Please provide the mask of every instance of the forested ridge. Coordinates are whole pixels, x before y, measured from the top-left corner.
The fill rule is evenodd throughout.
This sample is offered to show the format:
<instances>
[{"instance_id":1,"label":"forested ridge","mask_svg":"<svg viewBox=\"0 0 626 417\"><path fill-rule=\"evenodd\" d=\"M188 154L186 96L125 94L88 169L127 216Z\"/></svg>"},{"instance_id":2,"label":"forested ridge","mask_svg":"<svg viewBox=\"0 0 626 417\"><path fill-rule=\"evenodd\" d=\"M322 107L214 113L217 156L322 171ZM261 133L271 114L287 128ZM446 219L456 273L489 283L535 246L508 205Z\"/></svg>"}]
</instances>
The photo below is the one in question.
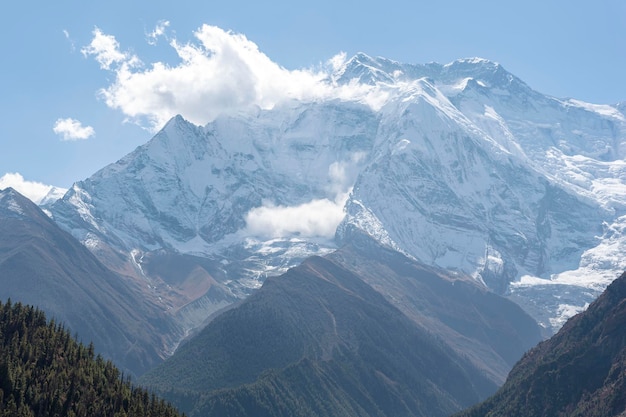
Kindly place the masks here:
<instances>
[{"instance_id":1,"label":"forested ridge","mask_svg":"<svg viewBox=\"0 0 626 417\"><path fill-rule=\"evenodd\" d=\"M111 362L94 353L93 344L86 346L78 342L62 324L47 320L44 313L33 307L9 301L0 305L0 416L33 416L42 417L99 416L116 417L129 416L172 417L181 415L170 404L141 388L133 386L129 377L120 372Z\"/></svg>"},{"instance_id":2,"label":"forested ridge","mask_svg":"<svg viewBox=\"0 0 626 417\"><path fill-rule=\"evenodd\" d=\"M571 318L555 336L541 343L524 355L511 371L506 382L497 393L485 401L454 417L620 417L626 416L626 273L619 277L583 312Z\"/></svg>"}]
</instances>

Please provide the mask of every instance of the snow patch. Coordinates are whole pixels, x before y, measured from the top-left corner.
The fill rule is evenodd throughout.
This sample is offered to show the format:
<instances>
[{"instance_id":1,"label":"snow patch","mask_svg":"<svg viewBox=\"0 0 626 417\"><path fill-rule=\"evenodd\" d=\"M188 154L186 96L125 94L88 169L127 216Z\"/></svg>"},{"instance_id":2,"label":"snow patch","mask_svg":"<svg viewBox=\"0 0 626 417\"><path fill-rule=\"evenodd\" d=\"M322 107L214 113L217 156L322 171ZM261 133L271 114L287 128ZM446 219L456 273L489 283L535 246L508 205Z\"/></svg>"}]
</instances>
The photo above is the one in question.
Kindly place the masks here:
<instances>
[{"instance_id":1,"label":"snow patch","mask_svg":"<svg viewBox=\"0 0 626 417\"><path fill-rule=\"evenodd\" d=\"M87 233L87 234L83 240L82 238L82 244L89 249L93 251L93 250L97 249L101 242L100 240L95 234L91 233Z\"/></svg>"},{"instance_id":2,"label":"snow patch","mask_svg":"<svg viewBox=\"0 0 626 417\"><path fill-rule=\"evenodd\" d=\"M612 106L608 105L594 104L585 102L578 100L570 99L565 102L571 105L582 108L588 111L597 113L597 114L608 117L617 119L621 121L626 121L626 117L616 108Z\"/></svg>"},{"instance_id":3,"label":"snow patch","mask_svg":"<svg viewBox=\"0 0 626 417\"><path fill-rule=\"evenodd\" d=\"M8 210L21 216L25 214L21 206L13 199L9 199L7 207Z\"/></svg>"},{"instance_id":4,"label":"snow patch","mask_svg":"<svg viewBox=\"0 0 626 417\"><path fill-rule=\"evenodd\" d=\"M586 303L585 305L581 306L577 305L565 304L561 304L559 305L556 313L556 317L550 319L550 324L553 328L558 329L562 327L565 323L570 318L581 312L586 310L590 304Z\"/></svg>"}]
</instances>

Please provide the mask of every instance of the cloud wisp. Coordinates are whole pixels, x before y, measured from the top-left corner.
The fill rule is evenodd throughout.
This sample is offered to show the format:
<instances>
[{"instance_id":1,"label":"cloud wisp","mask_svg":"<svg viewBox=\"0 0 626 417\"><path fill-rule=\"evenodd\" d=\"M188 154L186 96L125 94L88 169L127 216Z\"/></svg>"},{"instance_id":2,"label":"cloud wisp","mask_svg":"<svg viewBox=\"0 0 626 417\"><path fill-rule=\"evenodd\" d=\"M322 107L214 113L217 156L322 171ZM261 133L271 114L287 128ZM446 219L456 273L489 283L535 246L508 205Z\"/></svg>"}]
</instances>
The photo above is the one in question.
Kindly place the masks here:
<instances>
[{"instance_id":1,"label":"cloud wisp","mask_svg":"<svg viewBox=\"0 0 626 417\"><path fill-rule=\"evenodd\" d=\"M74 52L76 49L75 44L69 33L66 29L63 29L62 33L63 31L64 36L68 42L69 42L71 51Z\"/></svg>"},{"instance_id":2,"label":"cloud wisp","mask_svg":"<svg viewBox=\"0 0 626 417\"><path fill-rule=\"evenodd\" d=\"M140 62L138 58L132 54L121 52L119 43L114 36L105 34L97 27L93 30L93 38L89 45L82 48L81 51L86 58L92 56L100 65L101 69L107 70L124 68L130 66L140 65Z\"/></svg>"},{"instance_id":3,"label":"cloud wisp","mask_svg":"<svg viewBox=\"0 0 626 417\"><path fill-rule=\"evenodd\" d=\"M284 100L294 99L304 101L333 98L362 101L368 103L380 102L381 91L374 86L356 83L336 84L331 75L346 63L346 55L342 53L332 58L318 69L288 70L273 61L259 50L258 46L243 35L227 31L215 26L204 25L194 32L194 41L183 44L164 34L170 23L162 20L148 36L148 43L154 43L160 37L166 38L180 60L174 65L162 62L144 63L135 55L122 50L114 36L105 34L98 28L94 29L92 42L81 50L84 55L95 59L103 70L113 71L115 78L111 83L99 91L99 95L109 107L120 110L132 121L152 130L158 129L174 115L179 114L195 124L204 125L222 113L236 111L254 106L267 109Z\"/></svg>"},{"instance_id":4,"label":"cloud wisp","mask_svg":"<svg viewBox=\"0 0 626 417\"><path fill-rule=\"evenodd\" d=\"M72 118L65 118L63 119L59 118L55 123L53 129L54 133L61 136L62 140L66 141L85 140L95 135L95 131L93 127L89 126L83 126L81 122Z\"/></svg>"},{"instance_id":5,"label":"cloud wisp","mask_svg":"<svg viewBox=\"0 0 626 417\"><path fill-rule=\"evenodd\" d=\"M147 40L148 44L152 45L156 45L159 37L165 36L166 30L170 25L170 22L166 20L160 20L157 24L153 31L147 34Z\"/></svg>"}]
</instances>

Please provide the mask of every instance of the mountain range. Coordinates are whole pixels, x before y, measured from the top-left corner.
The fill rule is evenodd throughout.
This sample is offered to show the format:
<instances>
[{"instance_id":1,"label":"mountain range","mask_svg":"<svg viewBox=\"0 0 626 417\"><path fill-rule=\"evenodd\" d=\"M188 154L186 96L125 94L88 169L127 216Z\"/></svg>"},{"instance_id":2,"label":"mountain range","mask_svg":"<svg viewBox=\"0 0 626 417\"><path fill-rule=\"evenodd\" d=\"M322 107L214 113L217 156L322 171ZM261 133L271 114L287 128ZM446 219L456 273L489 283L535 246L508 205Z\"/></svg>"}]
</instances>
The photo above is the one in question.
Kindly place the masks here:
<instances>
[{"instance_id":1,"label":"mountain range","mask_svg":"<svg viewBox=\"0 0 626 417\"><path fill-rule=\"evenodd\" d=\"M202 127L175 116L147 143L71 187L62 198L36 206L10 188L0 191L0 272L3 296L37 306L95 344L111 359L193 415L447 415L493 394L522 354L541 339L557 332L569 318L586 308L626 267L623 255L626 218L625 105L597 105L542 95L492 61L465 58L448 64L410 65L358 53L327 77L326 83L339 91L360 93L327 99L282 101L271 108L256 107L220 115ZM521 380L516 370L507 379Z\"/></svg>"},{"instance_id":2,"label":"mountain range","mask_svg":"<svg viewBox=\"0 0 626 417\"><path fill-rule=\"evenodd\" d=\"M343 248L322 257L311 257L279 277L269 277L253 295L207 318L204 328L194 334L160 367L168 344L181 339L183 329L174 314L160 308L160 300L145 291L151 285L135 286L136 280L109 270L73 237L59 228L39 207L10 188L0 192L0 238L0 272L3 296L36 303L82 339L94 343L96 350L121 365L128 374L142 375L140 382L163 395L192 415L254 414L281 415L336 415L343 413L347 415L446 415L480 401L496 390L517 358L541 339L541 328L519 306L492 292L468 276L429 267L384 246L364 232ZM160 257L163 264L149 263L162 276L171 276L177 264ZM212 270L208 260L205 271ZM284 387L276 392L276 383Z\"/></svg>"},{"instance_id":3,"label":"mountain range","mask_svg":"<svg viewBox=\"0 0 626 417\"><path fill-rule=\"evenodd\" d=\"M330 85L367 90L362 98L282 102L273 107L223 115L204 126L196 126L177 115L151 141L85 180L77 182L63 198L46 207L55 221L82 242L110 268L169 289L161 294L168 307L179 313L188 329L198 326L202 319L236 299L245 298L261 285L266 276L280 273L311 255L323 255L351 241L353 233L365 232L383 244L426 264L468 274L497 293L508 296L527 310L551 335L566 319L590 303L626 265L619 255L624 239L622 235L626 197L624 157L626 122L622 106L594 105L571 99L558 99L536 92L497 63L481 59L465 59L446 64L409 65L358 53L328 78ZM152 262L163 264L162 256L192 272L170 278L148 273ZM194 275L206 258L212 262L213 273Z\"/></svg>"}]
</instances>

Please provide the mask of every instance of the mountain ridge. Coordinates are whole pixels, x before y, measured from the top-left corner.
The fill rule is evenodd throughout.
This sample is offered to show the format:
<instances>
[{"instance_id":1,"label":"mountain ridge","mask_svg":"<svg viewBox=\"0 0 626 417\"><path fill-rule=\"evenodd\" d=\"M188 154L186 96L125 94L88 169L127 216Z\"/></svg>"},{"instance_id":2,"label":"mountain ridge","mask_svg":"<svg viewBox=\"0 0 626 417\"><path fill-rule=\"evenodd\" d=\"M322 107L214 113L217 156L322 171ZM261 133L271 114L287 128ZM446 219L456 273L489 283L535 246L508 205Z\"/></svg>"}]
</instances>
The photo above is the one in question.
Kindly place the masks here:
<instances>
[{"instance_id":1,"label":"mountain ridge","mask_svg":"<svg viewBox=\"0 0 626 417\"><path fill-rule=\"evenodd\" d=\"M492 398L456 416L557 416L590 416L605 417L623 415L626 410L626 399L623 394L626 383L626 337L623 330L626 317L626 274L622 274L583 312L571 318L556 335L531 350L516 364L503 387Z\"/></svg>"},{"instance_id":2,"label":"mountain ridge","mask_svg":"<svg viewBox=\"0 0 626 417\"><path fill-rule=\"evenodd\" d=\"M486 350L486 345L471 351L451 347L449 338L435 331L437 324L428 324L411 318L358 274L360 259L345 251L341 256L312 257L278 277L269 277L260 289L237 306L218 316L163 364L142 377L141 382L160 393L191 415L346 415L445 415L488 393L497 383L473 362L468 356ZM415 303L414 315L425 319L439 317L431 306L442 304L463 309L466 302L428 282L456 282L457 278L438 276L414 266L414 262L391 252L388 259L379 258L382 266L363 265L361 269L379 277L397 266L407 281L424 282L423 289L431 288L432 294ZM499 317L514 328L530 325L534 330L534 338L519 331L516 347L530 346L540 339L537 324L510 301L501 299L516 312L510 316L503 308ZM488 313L491 317L482 318L495 328L499 319L489 313L489 300L477 297L469 310L476 309L478 313L457 313L469 321ZM455 325L442 319L438 327ZM350 266L344 265L342 259L349 259ZM474 282L466 278L468 284L477 288ZM371 253L362 253L363 258L371 257ZM473 337L471 329L464 337ZM379 244L370 240L373 248ZM470 294L460 289L459 294Z\"/></svg>"},{"instance_id":3,"label":"mountain ridge","mask_svg":"<svg viewBox=\"0 0 626 417\"><path fill-rule=\"evenodd\" d=\"M419 326L443 340L454 350L468 359L489 378L499 385L504 382L509 371L521 355L542 339L542 335L536 322L515 304L493 293L470 277L456 272L447 271L421 264L393 250L381 246L369 236L363 234L350 243L325 257L359 275L362 280L378 292L388 301Z\"/></svg>"},{"instance_id":4,"label":"mountain ridge","mask_svg":"<svg viewBox=\"0 0 626 417\"><path fill-rule=\"evenodd\" d=\"M101 264L92 253L55 224L44 212L28 199L11 188L0 191L0 274L2 278L1 297L28 304L35 305L79 335L87 343L93 341L108 358L114 360L124 371L137 375L162 361L168 346L180 337L177 325L162 312L149 293L136 294L138 290L122 277L116 275Z\"/></svg>"}]
</instances>

